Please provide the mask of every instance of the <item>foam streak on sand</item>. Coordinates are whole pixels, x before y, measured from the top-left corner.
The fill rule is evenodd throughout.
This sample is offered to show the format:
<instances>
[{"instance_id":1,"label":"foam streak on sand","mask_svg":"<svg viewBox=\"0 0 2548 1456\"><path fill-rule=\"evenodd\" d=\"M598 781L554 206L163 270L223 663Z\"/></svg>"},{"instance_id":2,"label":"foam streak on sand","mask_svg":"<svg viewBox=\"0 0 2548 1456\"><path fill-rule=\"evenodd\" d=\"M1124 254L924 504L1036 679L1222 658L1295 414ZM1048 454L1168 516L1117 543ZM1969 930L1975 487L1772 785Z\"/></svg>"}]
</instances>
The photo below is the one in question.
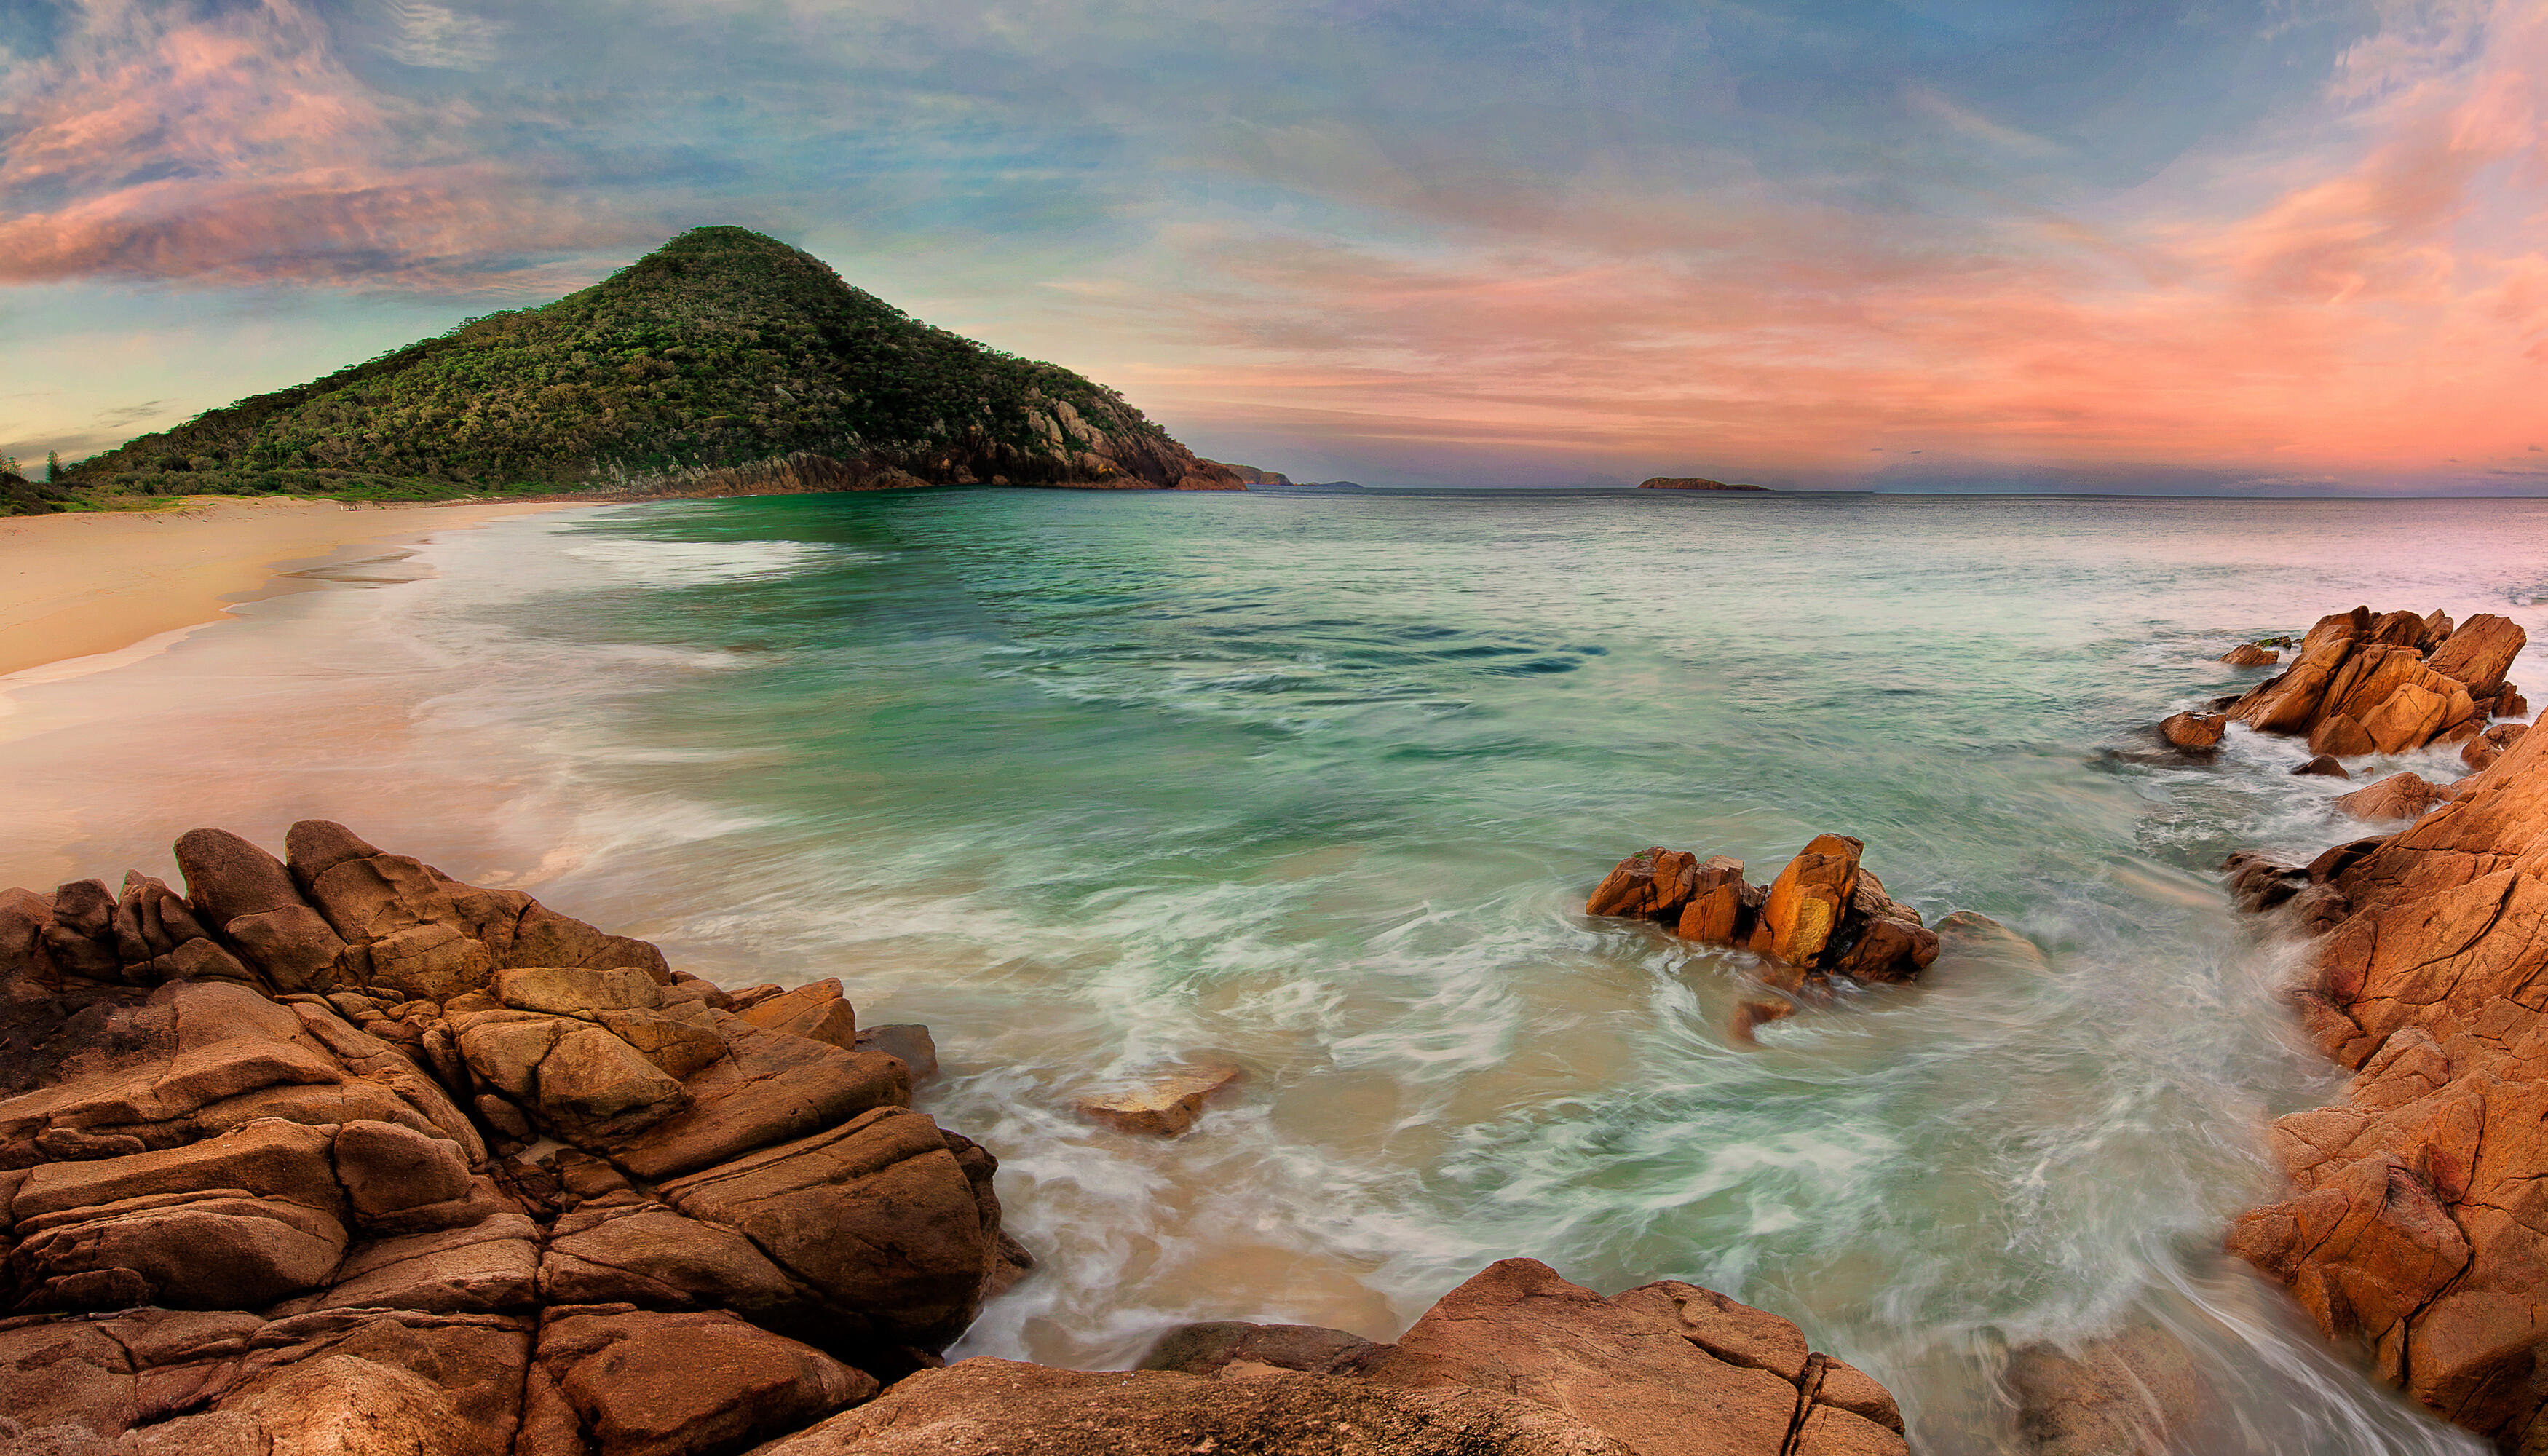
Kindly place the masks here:
<instances>
[{"instance_id":1,"label":"foam streak on sand","mask_svg":"<svg viewBox=\"0 0 2548 1456\"><path fill-rule=\"evenodd\" d=\"M352 509L331 501L268 499L187 499L158 510L67 513L0 520L0 675L119 650L221 617L229 603L291 588L275 582L278 571L297 563L313 563L354 543L411 541L428 531L476 525L496 517L560 508L555 502L513 502Z\"/></svg>"}]
</instances>

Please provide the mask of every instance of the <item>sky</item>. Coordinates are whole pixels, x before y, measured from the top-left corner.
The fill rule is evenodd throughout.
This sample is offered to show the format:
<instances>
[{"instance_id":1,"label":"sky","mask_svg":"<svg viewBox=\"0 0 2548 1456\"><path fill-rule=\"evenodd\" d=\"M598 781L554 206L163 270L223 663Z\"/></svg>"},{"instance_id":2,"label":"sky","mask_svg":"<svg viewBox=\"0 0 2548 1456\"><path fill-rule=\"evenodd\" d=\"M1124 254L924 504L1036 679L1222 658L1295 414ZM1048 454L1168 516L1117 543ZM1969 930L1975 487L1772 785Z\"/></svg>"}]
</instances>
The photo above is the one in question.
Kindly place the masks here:
<instances>
[{"instance_id":1,"label":"sky","mask_svg":"<svg viewBox=\"0 0 2548 1456\"><path fill-rule=\"evenodd\" d=\"M498 309L531 306L599 278L685 227L734 223L779 235L919 318L1115 385L1200 453L1310 479L1405 486L1558 486L1689 474L1793 488L2262 494L2548 494L2548 0L0 0L0 453L76 457L252 393L299 382Z\"/></svg>"}]
</instances>

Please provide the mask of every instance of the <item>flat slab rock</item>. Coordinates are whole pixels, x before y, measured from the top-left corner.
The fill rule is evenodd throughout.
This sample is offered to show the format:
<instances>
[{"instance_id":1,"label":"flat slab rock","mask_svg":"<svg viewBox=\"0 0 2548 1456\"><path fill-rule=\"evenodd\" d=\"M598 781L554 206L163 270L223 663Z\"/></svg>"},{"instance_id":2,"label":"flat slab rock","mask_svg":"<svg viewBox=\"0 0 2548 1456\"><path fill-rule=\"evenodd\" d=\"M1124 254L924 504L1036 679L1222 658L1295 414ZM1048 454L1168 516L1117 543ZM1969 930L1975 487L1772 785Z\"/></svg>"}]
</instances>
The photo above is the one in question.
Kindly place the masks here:
<instances>
[{"instance_id":1,"label":"flat slab rock","mask_svg":"<svg viewBox=\"0 0 2548 1456\"><path fill-rule=\"evenodd\" d=\"M1158 1137L1175 1137L1189 1131L1210 1099L1240 1080L1240 1069L1226 1065L1207 1065L1181 1069L1141 1086L1082 1097L1075 1105L1080 1116L1127 1133Z\"/></svg>"}]
</instances>

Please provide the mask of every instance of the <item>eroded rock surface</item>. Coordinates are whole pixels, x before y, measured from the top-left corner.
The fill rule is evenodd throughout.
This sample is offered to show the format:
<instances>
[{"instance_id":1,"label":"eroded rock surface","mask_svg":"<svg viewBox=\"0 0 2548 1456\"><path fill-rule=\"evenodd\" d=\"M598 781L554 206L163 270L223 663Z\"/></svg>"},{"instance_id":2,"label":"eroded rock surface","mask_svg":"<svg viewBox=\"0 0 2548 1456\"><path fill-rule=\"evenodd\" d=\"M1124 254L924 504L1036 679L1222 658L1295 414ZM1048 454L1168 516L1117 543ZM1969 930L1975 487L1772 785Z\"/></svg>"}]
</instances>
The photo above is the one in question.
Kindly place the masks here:
<instances>
[{"instance_id":1,"label":"eroded rock surface","mask_svg":"<svg viewBox=\"0 0 2548 1456\"><path fill-rule=\"evenodd\" d=\"M2262 733L2307 737L2313 754L2340 758L2373 753L2394 754L2477 735L2490 720L2526 713L2526 704L2503 677L2527 640L2522 628L2503 617L2481 613L2458 625L2438 610L2423 616L2404 611L2376 614L2360 606L2320 620L2300 642L2290 666L2227 705L2225 716ZM2244 656L2236 649L2222 660L2238 665L2275 662L2274 656ZM2175 744L2179 737L2162 724L2162 734Z\"/></svg>"},{"instance_id":2,"label":"eroded rock surface","mask_svg":"<svg viewBox=\"0 0 2548 1456\"><path fill-rule=\"evenodd\" d=\"M2513 1450L2548 1442L2548 1309L2537 1298L2548 1277L2548 736L2520 736L2496 761L2397 834L2335 846L2305 870L2247 862L2232 874L2243 904L2317 896L2315 976L2297 995L2314 1037L2334 1060L2357 1071L2341 1103L2280 1119L2271 1136L2294 1186L2290 1197L2244 1215L2229 1235L2230 1247L2285 1283L2329 1334L2362 1342L2382 1373L2435 1411ZM2498 682L2518 640L2492 630L2441 661Z\"/></svg>"},{"instance_id":3,"label":"eroded rock surface","mask_svg":"<svg viewBox=\"0 0 2548 1456\"><path fill-rule=\"evenodd\" d=\"M1784 990L1797 991L1813 978L1840 975L1866 982L1910 981L1935 961L1941 945L1916 910L1891 898L1875 875L1861 865L1864 845L1852 836L1821 835L1808 844L1765 889L1747 882L1743 862L1719 855L1701 861L1691 853L1653 848L1619 863L1588 898L1586 914L1656 920L1688 941L1745 948L1764 957L1770 968L1765 979Z\"/></svg>"},{"instance_id":4,"label":"eroded rock surface","mask_svg":"<svg viewBox=\"0 0 2548 1456\"><path fill-rule=\"evenodd\" d=\"M657 950L373 848L340 824L296 824L280 860L237 836L199 829L178 842L186 897L145 876L0 893L0 1456L732 1456L736 1453L1282 1453L1601 1456L1707 1450L1738 1456L1899 1454L1899 1415L1874 1382L1806 1349L1791 1324L1684 1285L1656 1285L1607 1302L1527 1261L1506 1261L1456 1292L1395 1346L1295 1326L1198 1326L1165 1371L1087 1373L981 1359L938 1369L938 1353L1034 1261L1003 1229L992 1154L909 1106L915 1058L936 1069L925 1027L860 1028L837 980L733 993L671 969ZM1881 892L1854 868L1854 841L1797 874L1790 898L1847 915ZM1228 1071L1164 1090L1155 1114L1188 1118Z\"/></svg>"},{"instance_id":5,"label":"eroded rock surface","mask_svg":"<svg viewBox=\"0 0 2548 1456\"><path fill-rule=\"evenodd\" d=\"M186 896L147 876L0 894L0 1049L8 1052L0 1150L0 1418L179 1450L649 1454L728 1452L818 1420L932 1359L1030 1259L1001 1229L990 1154L908 1108L910 1073L893 1054L863 1048L837 980L775 993L749 1017L710 983L673 973L656 948L561 916L519 892L479 889L315 820L293 827L284 859L220 830L193 830L176 844ZM564 1148L526 1162L534 1138Z\"/></svg>"}]
</instances>

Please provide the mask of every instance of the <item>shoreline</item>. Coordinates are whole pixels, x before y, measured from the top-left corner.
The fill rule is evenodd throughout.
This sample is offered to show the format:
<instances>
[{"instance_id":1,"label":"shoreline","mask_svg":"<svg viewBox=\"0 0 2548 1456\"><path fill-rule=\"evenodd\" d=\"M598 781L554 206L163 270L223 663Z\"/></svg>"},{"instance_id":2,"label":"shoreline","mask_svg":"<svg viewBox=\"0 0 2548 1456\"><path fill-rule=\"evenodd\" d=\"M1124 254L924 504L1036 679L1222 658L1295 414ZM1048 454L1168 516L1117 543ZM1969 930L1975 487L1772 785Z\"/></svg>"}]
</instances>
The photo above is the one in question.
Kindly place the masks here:
<instances>
[{"instance_id":1,"label":"shoreline","mask_svg":"<svg viewBox=\"0 0 2548 1456\"><path fill-rule=\"evenodd\" d=\"M166 509L52 514L0 520L0 679L130 649L220 620L236 603L319 587L325 577L295 583L290 576L344 565L350 547L414 545L436 530L475 527L496 518L570 507L577 501L486 501L353 508L328 500L183 497Z\"/></svg>"}]
</instances>

